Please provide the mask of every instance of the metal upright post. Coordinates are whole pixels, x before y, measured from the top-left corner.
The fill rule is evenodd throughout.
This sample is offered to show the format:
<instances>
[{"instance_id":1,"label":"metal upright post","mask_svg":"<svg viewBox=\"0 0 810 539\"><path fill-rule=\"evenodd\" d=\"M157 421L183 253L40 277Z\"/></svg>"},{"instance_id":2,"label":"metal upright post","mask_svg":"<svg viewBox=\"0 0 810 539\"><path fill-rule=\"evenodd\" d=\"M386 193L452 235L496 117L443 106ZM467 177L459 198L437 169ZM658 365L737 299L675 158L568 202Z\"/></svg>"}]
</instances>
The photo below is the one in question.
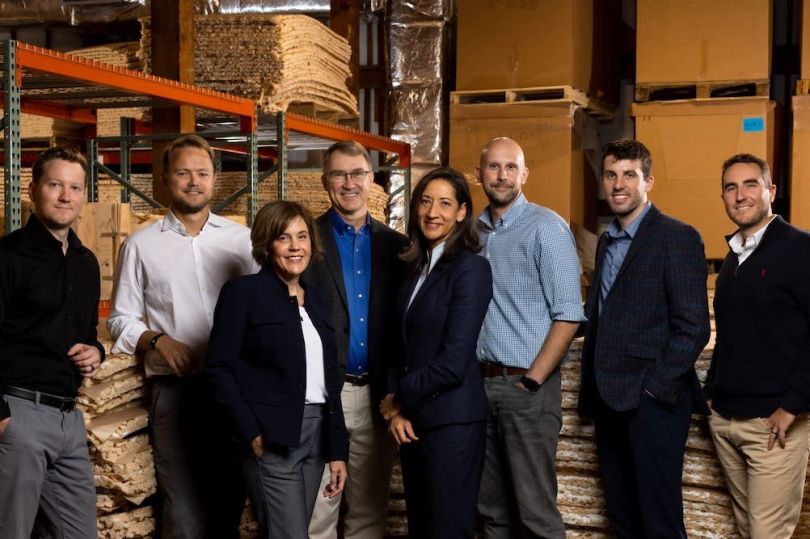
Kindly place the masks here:
<instances>
[{"instance_id":1,"label":"metal upright post","mask_svg":"<svg viewBox=\"0 0 810 539\"><path fill-rule=\"evenodd\" d=\"M248 225L251 226L258 210L258 136L255 131L247 136L248 148L248 156L247 179L249 189L248 208Z\"/></svg>"},{"instance_id":2,"label":"metal upright post","mask_svg":"<svg viewBox=\"0 0 810 539\"><path fill-rule=\"evenodd\" d=\"M4 197L5 232L9 233L19 228L21 224L20 178L21 158L21 146L20 117L21 113L20 92L17 67L16 54L16 41L8 40L4 42L4 68L3 75L4 97L4 114L3 118L4 140Z\"/></svg>"},{"instance_id":3,"label":"metal upright post","mask_svg":"<svg viewBox=\"0 0 810 539\"><path fill-rule=\"evenodd\" d=\"M98 165L97 161L98 157L98 144L96 139L88 139L87 144L88 180L87 199L88 202L98 202Z\"/></svg>"},{"instance_id":4,"label":"metal upright post","mask_svg":"<svg viewBox=\"0 0 810 539\"><path fill-rule=\"evenodd\" d=\"M278 200L286 200L286 177L288 165L287 146L287 124L286 113L282 111L277 113L277 123L278 165Z\"/></svg>"},{"instance_id":5,"label":"metal upright post","mask_svg":"<svg viewBox=\"0 0 810 539\"><path fill-rule=\"evenodd\" d=\"M130 137L134 134L134 121L132 118L120 117L120 129L121 141L119 149L120 155L120 175L122 180L127 183L131 183L131 153L132 141ZM122 186L121 191L121 202L126 203L130 202L130 190Z\"/></svg>"}]
</instances>

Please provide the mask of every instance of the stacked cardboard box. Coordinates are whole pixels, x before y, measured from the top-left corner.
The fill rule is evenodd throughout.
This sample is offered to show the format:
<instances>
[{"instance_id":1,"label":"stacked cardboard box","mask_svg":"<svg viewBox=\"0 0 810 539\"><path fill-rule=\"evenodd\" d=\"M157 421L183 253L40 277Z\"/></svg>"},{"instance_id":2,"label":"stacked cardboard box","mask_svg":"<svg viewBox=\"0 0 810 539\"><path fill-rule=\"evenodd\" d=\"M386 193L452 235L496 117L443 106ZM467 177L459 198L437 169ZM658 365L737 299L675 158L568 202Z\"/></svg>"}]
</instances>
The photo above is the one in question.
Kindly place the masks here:
<instances>
[{"instance_id":1,"label":"stacked cardboard box","mask_svg":"<svg viewBox=\"0 0 810 539\"><path fill-rule=\"evenodd\" d=\"M767 83L770 77L771 60L772 2L768 0L638 0L636 25L637 33L636 78L637 87L663 87L694 83L716 83L718 88L744 82Z\"/></svg>"},{"instance_id":2,"label":"stacked cardboard box","mask_svg":"<svg viewBox=\"0 0 810 539\"><path fill-rule=\"evenodd\" d=\"M631 111L636 121L636 138L646 145L652 153L654 184L649 197L662 211L695 226L703 238L707 259L723 259L728 251L724 236L734 230L734 224L727 218L720 199L722 163L734 154L745 152L759 156L773 164L775 148L775 104L764 97L725 98L647 102L634 104Z\"/></svg>"},{"instance_id":3,"label":"stacked cardboard box","mask_svg":"<svg viewBox=\"0 0 810 539\"><path fill-rule=\"evenodd\" d=\"M790 222L796 226L810 230L810 94L792 97L793 119L793 128L791 170L790 207Z\"/></svg>"},{"instance_id":4,"label":"stacked cardboard box","mask_svg":"<svg viewBox=\"0 0 810 539\"><path fill-rule=\"evenodd\" d=\"M491 138L506 135L520 143L525 153L526 163L530 173L523 190L529 200L550 208L570 222L595 231L596 215L596 178L592 164L598 153L598 144L596 130L597 122L575 102L565 100L515 103L476 103L451 105L450 141L450 165L465 173L473 193L473 206L477 212L486 206L487 199L475 177L475 169L479 163L481 149Z\"/></svg>"}]
</instances>

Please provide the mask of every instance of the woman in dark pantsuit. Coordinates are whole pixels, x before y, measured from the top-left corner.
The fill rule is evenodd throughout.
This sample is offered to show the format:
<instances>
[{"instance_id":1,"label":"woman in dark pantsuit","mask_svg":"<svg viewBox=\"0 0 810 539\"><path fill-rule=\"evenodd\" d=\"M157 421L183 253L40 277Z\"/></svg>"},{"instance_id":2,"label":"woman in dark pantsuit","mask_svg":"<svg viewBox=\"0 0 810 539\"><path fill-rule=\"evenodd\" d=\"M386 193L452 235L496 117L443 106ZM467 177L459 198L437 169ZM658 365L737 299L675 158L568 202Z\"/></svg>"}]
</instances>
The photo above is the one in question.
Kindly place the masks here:
<instances>
[{"instance_id":1,"label":"woman in dark pantsuit","mask_svg":"<svg viewBox=\"0 0 810 539\"><path fill-rule=\"evenodd\" d=\"M389 430L400 446L410 536L428 539L470 538L474 536L476 505L485 452L485 431L488 407L475 350L478 335L492 295L492 275L488 261L477 254L480 244L469 190L465 178L454 169L440 168L429 173L421 180L412 194L409 232L411 246L402 256L410 265L411 275L402 288L399 299L402 318L403 356L398 374L390 383L390 392L381 405L381 411L389 423Z\"/></svg>"},{"instance_id":2,"label":"woman in dark pantsuit","mask_svg":"<svg viewBox=\"0 0 810 539\"><path fill-rule=\"evenodd\" d=\"M313 219L303 207L294 202L278 201L266 205L257 214L251 234L254 258L262 267L258 274L231 279L222 289L216 308L205 368L212 385L216 401L225 408L232 422L227 428L212 424L212 432L221 435L236 435L243 445L243 471L262 537L305 539L325 463L329 462L332 478L323 495L333 497L339 495L345 483L348 446L336 369L336 347L327 307L319 298L314 288L305 286L299 278L318 249Z\"/></svg>"}]
</instances>

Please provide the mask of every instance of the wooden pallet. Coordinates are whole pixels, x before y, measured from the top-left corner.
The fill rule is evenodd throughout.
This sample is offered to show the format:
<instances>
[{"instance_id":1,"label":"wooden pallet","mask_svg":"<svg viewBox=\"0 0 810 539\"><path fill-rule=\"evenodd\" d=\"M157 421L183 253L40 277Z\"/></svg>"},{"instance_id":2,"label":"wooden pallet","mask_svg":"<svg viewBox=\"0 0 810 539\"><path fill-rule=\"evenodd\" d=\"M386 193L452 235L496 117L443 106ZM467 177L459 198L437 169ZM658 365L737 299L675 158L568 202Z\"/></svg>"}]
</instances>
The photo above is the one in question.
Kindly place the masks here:
<instances>
[{"instance_id":1,"label":"wooden pallet","mask_svg":"<svg viewBox=\"0 0 810 539\"><path fill-rule=\"evenodd\" d=\"M756 80L752 81L730 81L667 83L636 83L635 92L635 101L639 102L654 101L666 101L683 99L768 96L770 91L770 82L766 80Z\"/></svg>"},{"instance_id":2,"label":"wooden pallet","mask_svg":"<svg viewBox=\"0 0 810 539\"><path fill-rule=\"evenodd\" d=\"M588 96L583 92L570 86L548 86L516 89L503 89L468 91L459 91L451 92L450 101L452 105L503 104L513 104L546 102L550 103L563 102L573 102L579 104L591 115L602 121L611 121L614 115L611 107L597 99Z\"/></svg>"},{"instance_id":3,"label":"wooden pallet","mask_svg":"<svg viewBox=\"0 0 810 539\"><path fill-rule=\"evenodd\" d=\"M349 113L344 110L335 109L319 103L310 103L292 103L288 106L287 111L292 112L306 116L344 125L349 125L357 121L358 117Z\"/></svg>"},{"instance_id":4,"label":"wooden pallet","mask_svg":"<svg viewBox=\"0 0 810 539\"><path fill-rule=\"evenodd\" d=\"M796 87L796 95L806 95L810 94L810 80L806 79L797 80Z\"/></svg>"}]
</instances>

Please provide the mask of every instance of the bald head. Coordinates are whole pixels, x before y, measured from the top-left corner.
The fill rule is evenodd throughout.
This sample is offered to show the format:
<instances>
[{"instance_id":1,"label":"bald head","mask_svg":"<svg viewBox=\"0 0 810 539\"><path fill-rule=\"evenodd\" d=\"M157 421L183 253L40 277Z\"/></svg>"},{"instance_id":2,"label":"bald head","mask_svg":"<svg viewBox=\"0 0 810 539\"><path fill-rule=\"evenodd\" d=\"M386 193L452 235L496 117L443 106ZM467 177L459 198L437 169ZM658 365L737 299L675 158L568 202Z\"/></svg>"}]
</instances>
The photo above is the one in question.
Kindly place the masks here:
<instances>
[{"instance_id":1,"label":"bald head","mask_svg":"<svg viewBox=\"0 0 810 539\"><path fill-rule=\"evenodd\" d=\"M482 186L489 201L491 209L506 211L514 202L522 191L522 186L526 181L529 172L526 167L523 150L517 142L506 137L499 137L491 140L482 150L479 165L476 169L476 175Z\"/></svg>"}]
</instances>

